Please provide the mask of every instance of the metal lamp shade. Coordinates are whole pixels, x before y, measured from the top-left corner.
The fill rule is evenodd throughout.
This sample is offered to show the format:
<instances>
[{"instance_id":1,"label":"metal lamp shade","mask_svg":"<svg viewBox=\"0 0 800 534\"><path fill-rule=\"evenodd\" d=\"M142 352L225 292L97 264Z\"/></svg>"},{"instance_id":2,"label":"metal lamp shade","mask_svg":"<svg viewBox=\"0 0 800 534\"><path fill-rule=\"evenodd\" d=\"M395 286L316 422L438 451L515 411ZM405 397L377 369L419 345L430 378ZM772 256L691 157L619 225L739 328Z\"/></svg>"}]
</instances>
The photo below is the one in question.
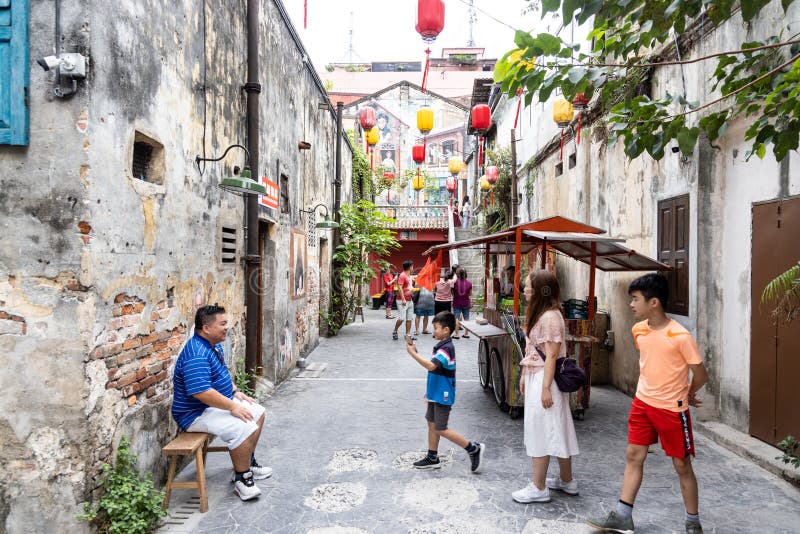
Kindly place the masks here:
<instances>
[{"instance_id":1,"label":"metal lamp shade","mask_svg":"<svg viewBox=\"0 0 800 534\"><path fill-rule=\"evenodd\" d=\"M249 168L245 167L239 176L225 178L220 184L220 188L228 192L239 195L248 195L267 194L266 187L255 181L251 177L251 172Z\"/></svg>"},{"instance_id":2,"label":"metal lamp shade","mask_svg":"<svg viewBox=\"0 0 800 534\"><path fill-rule=\"evenodd\" d=\"M327 214L322 221L316 223L315 227L318 229L335 229L340 227L339 223L336 222L330 219L330 218Z\"/></svg>"}]
</instances>

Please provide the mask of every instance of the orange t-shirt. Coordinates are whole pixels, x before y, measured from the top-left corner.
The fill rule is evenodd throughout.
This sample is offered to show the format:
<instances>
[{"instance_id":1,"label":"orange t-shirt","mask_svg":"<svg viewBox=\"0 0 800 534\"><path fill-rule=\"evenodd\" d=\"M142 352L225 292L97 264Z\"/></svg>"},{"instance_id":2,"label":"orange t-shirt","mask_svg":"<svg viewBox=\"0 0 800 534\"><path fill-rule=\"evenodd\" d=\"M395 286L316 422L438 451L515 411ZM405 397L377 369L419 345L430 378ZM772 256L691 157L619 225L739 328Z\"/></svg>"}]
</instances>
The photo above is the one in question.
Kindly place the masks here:
<instances>
[{"instance_id":1,"label":"orange t-shirt","mask_svg":"<svg viewBox=\"0 0 800 534\"><path fill-rule=\"evenodd\" d=\"M635 324L632 329L635 345L640 351L640 375L637 388L636 397L651 406L676 412L684 411L689 408L688 401L689 379L689 365L702 364L698 348L692 336L684 327L674 320L670 320L666 327L656 330L651 329L647 320Z\"/></svg>"}]
</instances>

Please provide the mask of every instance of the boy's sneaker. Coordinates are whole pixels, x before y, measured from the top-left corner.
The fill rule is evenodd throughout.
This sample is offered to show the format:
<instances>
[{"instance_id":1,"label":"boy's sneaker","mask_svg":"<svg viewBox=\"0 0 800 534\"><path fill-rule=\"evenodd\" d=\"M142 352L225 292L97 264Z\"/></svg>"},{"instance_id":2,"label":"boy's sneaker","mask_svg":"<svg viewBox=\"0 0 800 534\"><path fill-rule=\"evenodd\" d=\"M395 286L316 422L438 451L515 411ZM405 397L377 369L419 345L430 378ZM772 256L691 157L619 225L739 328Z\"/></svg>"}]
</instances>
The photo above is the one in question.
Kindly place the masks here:
<instances>
[{"instance_id":1,"label":"boy's sneaker","mask_svg":"<svg viewBox=\"0 0 800 534\"><path fill-rule=\"evenodd\" d=\"M241 500L246 501L258 497L261 493L261 491L255 484L252 471L248 471L239 478L237 478L234 484L234 492L239 496Z\"/></svg>"},{"instance_id":2,"label":"boy's sneaker","mask_svg":"<svg viewBox=\"0 0 800 534\"><path fill-rule=\"evenodd\" d=\"M513 492L512 495L513 500L519 503L525 504L532 503L541 503L550 502L551 498L550 497L549 489L546 487L540 491L533 483L529 483L527 486L520 490Z\"/></svg>"},{"instance_id":3,"label":"boy's sneaker","mask_svg":"<svg viewBox=\"0 0 800 534\"><path fill-rule=\"evenodd\" d=\"M392 339L394 340L398 340L398 334L395 330L392 334Z\"/></svg>"},{"instance_id":4,"label":"boy's sneaker","mask_svg":"<svg viewBox=\"0 0 800 534\"><path fill-rule=\"evenodd\" d=\"M423 459L413 463L413 467L419 469L437 469L441 468L441 462L438 458L432 459L426 455Z\"/></svg>"},{"instance_id":5,"label":"boy's sneaker","mask_svg":"<svg viewBox=\"0 0 800 534\"><path fill-rule=\"evenodd\" d=\"M634 525L632 517L624 518L620 517L615 511L611 511L605 518L595 518L589 519L585 522L590 526L604 532L614 532L622 534L634 534Z\"/></svg>"},{"instance_id":6,"label":"boy's sneaker","mask_svg":"<svg viewBox=\"0 0 800 534\"><path fill-rule=\"evenodd\" d=\"M685 530L687 534L703 534L702 526L699 522L693 521L686 521L685 526Z\"/></svg>"},{"instance_id":7,"label":"boy's sneaker","mask_svg":"<svg viewBox=\"0 0 800 534\"><path fill-rule=\"evenodd\" d=\"M568 483L563 481L560 476L555 478L548 478L546 482L547 488L554 490L561 491L569 495L574 496L579 494L577 482L574 478Z\"/></svg>"},{"instance_id":8,"label":"boy's sneaker","mask_svg":"<svg viewBox=\"0 0 800 534\"><path fill-rule=\"evenodd\" d=\"M471 463L471 472L476 473L481 468L483 454L485 450L485 445L482 443L476 443L478 448L474 453L470 453L469 455Z\"/></svg>"}]
</instances>

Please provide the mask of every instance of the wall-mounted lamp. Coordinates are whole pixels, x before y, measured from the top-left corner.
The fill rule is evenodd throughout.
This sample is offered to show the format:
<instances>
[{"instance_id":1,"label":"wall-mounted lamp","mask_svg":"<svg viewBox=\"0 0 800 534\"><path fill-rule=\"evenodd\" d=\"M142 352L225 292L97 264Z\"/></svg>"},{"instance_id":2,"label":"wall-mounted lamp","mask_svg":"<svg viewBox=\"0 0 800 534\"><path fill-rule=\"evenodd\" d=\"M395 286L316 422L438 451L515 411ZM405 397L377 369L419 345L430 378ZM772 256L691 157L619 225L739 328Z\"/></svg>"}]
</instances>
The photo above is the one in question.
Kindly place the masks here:
<instances>
[{"instance_id":1,"label":"wall-mounted lamp","mask_svg":"<svg viewBox=\"0 0 800 534\"><path fill-rule=\"evenodd\" d=\"M307 210L299 209L300 213L314 214L317 208L321 207L324 208L324 220L316 223L315 227L318 229L332 229L339 228L340 224L330 219L328 210L326 204L321 203Z\"/></svg>"},{"instance_id":2,"label":"wall-mounted lamp","mask_svg":"<svg viewBox=\"0 0 800 534\"><path fill-rule=\"evenodd\" d=\"M222 180L219 187L228 192L243 196L262 194L267 194L266 187L252 179L249 163L251 158L249 152L243 145L235 144L228 147L219 158L204 158L197 154L195 159L199 172L200 170L200 162L205 161L214 162L222 160L232 148L239 148L245 151L246 157L244 168L238 176L229 177Z\"/></svg>"}]
</instances>

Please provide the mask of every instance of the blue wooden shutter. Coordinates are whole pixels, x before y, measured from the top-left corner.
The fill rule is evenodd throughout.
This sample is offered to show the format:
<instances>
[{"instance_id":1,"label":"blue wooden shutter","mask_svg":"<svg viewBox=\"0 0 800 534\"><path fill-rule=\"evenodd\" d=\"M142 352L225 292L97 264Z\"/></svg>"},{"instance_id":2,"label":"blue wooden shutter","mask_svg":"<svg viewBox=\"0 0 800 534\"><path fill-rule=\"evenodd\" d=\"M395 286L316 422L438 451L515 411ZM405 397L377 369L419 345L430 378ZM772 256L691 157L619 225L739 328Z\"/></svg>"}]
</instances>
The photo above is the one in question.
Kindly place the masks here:
<instances>
[{"instance_id":1,"label":"blue wooden shutter","mask_svg":"<svg viewBox=\"0 0 800 534\"><path fill-rule=\"evenodd\" d=\"M29 51L28 34L29 0L0 0L0 145L27 145L29 137L29 113L28 98L29 76Z\"/></svg>"}]
</instances>

